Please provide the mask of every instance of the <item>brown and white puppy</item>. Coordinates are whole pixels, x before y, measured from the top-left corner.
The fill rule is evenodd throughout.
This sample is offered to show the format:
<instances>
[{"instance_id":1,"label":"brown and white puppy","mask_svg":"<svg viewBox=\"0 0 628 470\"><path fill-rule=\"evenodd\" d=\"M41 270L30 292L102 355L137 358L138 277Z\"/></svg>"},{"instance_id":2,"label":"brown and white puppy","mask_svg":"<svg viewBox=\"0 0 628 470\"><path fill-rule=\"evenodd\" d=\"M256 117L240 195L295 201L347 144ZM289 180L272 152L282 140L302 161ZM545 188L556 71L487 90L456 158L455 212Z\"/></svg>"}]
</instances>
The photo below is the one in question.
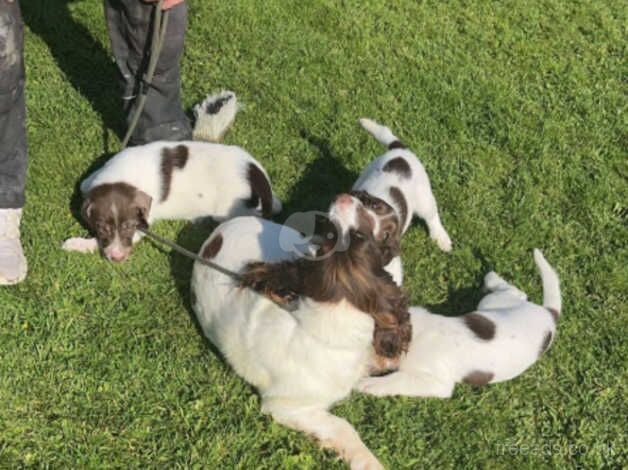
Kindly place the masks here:
<instances>
[{"instance_id":1,"label":"brown and white puppy","mask_svg":"<svg viewBox=\"0 0 628 470\"><path fill-rule=\"evenodd\" d=\"M310 255L315 249L308 250L309 239L290 228L257 218L239 217L220 225L202 246L199 255L243 276L241 282L197 262L194 266L191 283L193 307L203 331L237 373L258 389L263 410L279 423L315 436L326 447L334 449L355 469L378 469L383 467L361 440L351 423L328 412L331 405L348 396L359 380L366 376L373 359L373 342L380 342L384 351L405 350L410 333L400 331L397 318L404 316L405 296L382 269L384 256L373 236L375 219L356 197L341 194L329 210L337 239L327 243L321 242L314 259L301 257L292 249L286 250L286 246L300 246ZM280 300L295 294L301 295L295 310L287 311L253 289ZM379 323L384 337L378 339L374 333ZM395 334L403 337L398 340L392 338Z\"/></svg>"},{"instance_id":2,"label":"brown and white puppy","mask_svg":"<svg viewBox=\"0 0 628 470\"><path fill-rule=\"evenodd\" d=\"M539 305L528 301L526 294L494 272L488 273L485 278L485 287L489 292L480 302L475 311L458 317L449 317L432 313L423 308L415 307L409 309L414 332L409 351L400 362L398 371L387 376L364 378L356 388L361 391L378 396L398 395L447 398L451 396L456 383L464 382L475 385L482 385L509 380L521 374L538 360L554 341L562 305L558 275L539 250L534 249L534 259L542 279L543 289L543 304Z\"/></svg>"},{"instance_id":3,"label":"brown and white puppy","mask_svg":"<svg viewBox=\"0 0 628 470\"><path fill-rule=\"evenodd\" d=\"M133 243L142 238L137 229L162 219L175 219L192 220L205 217L211 217L220 221L240 215L255 215L268 217L281 210L281 203L272 192L270 181L265 170L253 157L240 147L199 141L171 142L161 141L125 149L116 155L101 168L84 180L80 186L85 198L82 210L83 218L95 235L96 239L71 238L64 243L63 249L94 252L99 247L110 261L123 261L130 255Z\"/></svg>"},{"instance_id":4,"label":"brown and white puppy","mask_svg":"<svg viewBox=\"0 0 628 470\"><path fill-rule=\"evenodd\" d=\"M249 287L279 302L289 302L303 296L318 302L339 302L344 299L360 310L371 314L375 322L373 343L375 354L372 367L374 373L395 368L398 359L407 349L412 335L406 296L383 268L388 264L398 249L394 244L398 238L399 226L395 211L385 202L361 192L338 195L331 208L327 224L321 224L316 242L318 246L317 256L313 258L306 257L278 263L256 262L248 265L242 275L242 286ZM328 256L330 250L335 250L332 256Z\"/></svg>"},{"instance_id":5,"label":"brown and white puppy","mask_svg":"<svg viewBox=\"0 0 628 470\"><path fill-rule=\"evenodd\" d=\"M375 239L378 243L385 257L385 269L391 276L394 282L400 286L402 282L402 267L399 254L400 248L401 237L403 233L403 226L398 213L393 207L384 200L362 190L354 190L349 193L360 200L365 207L369 209L372 216L375 221L373 235Z\"/></svg>"},{"instance_id":6,"label":"brown and white puppy","mask_svg":"<svg viewBox=\"0 0 628 470\"><path fill-rule=\"evenodd\" d=\"M415 154L410 150L394 135L390 129L371 120L362 118L360 122L363 128L388 149L385 153L373 161L361 174L353 186L353 190L363 191L375 197L385 201L396 210L399 218L400 227L399 236L407 230L414 215L423 219L427 225L430 235L442 250L447 252L451 251L452 243L448 234L441 223L435 198L432 192L430 181L425 169ZM388 268L397 284L401 284L402 280L401 260L396 256Z\"/></svg>"}]
</instances>

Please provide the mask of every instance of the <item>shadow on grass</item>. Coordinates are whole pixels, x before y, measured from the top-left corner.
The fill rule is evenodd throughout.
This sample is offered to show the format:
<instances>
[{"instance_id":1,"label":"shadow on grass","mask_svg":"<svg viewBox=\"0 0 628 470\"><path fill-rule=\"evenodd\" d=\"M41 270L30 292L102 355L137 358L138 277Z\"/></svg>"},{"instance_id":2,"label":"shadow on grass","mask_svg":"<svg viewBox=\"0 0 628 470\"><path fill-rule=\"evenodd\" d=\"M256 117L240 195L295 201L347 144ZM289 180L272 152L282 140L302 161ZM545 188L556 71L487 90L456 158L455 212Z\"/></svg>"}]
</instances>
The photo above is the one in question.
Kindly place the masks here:
<instances>
[{"instance_id":1,"label":"shadow on grass","mask_svg":"<svg viewBox=\"0 0 628 470\"><path fill-rule=\"evenodd\" d=\"M74 88L88 100L94 109L101 117L105 126L114 130L120 137L124 131L124 118L122 112L122 103L118 86L118 71L107 50L94 38L89 30L73 18L68 6L73 0L27 0L20 3L24 20L32 33L40 37L48 46L51 53L58 65Z\"/></svg>"},{"instance_id":2,"label":"shadow on grass","mask_svg":"<svg viewBox=\"0 0 628 470\"><path fill-rule=\"evenodd\" d=\"M284 208L280 217L282 221L295 211L318 210L326 211L334 196L340 193L349 191L358 175L350 171L342 165L341 160L331 147L328 140L313 135L305 130L301 130L301 137L318 150L318 157L307 166L298 182L296 182L290 194L284 204Z\"/></svg>"},{"instance_id":3,"label":"shadow on grass","mask_svg":"<svg viewBox=\"0 0 628 470\"><path fill-rule=\"evenodd\" d=\"M423 306L431 312L450 317L459 316L474 311L480 301L486 294L483 288L483 284L484 276L493 269L493 265L486 256L479 251L474 249L473 251L474 257L480 261L481 267L476 275L475 280L472 286L457 288L448 287L448 291L447 300L438 304L428 304Z\"/></svg>"},{"instance_id":4,"label":"shadow on grass","mask_svg":"<svg viewBox=\"0 0 628 470\"><path fill-rule=\"evenodd\" d=\"M81 217L82 195L80 189L80 183L85 177L104 164L115 152L110 152L107 129L113 129L120 137L124 132L124 116L117 82L118 72L107 50L94 38L89 30L73 18L69 9L70 0L27 0L20 3L24 20L32 33L38 36L47 44L54 59L71 84L91 105L100 116L103 122L103 142L104 154L97 158L81 176L76 183L70 202L70 211L87 231L87 228Z\"/></svg>"},{"instance_id":5,"label":"shadow on grass","mask_svg":"<svg viewBox=\"0 0 628 470\"><path fill-rule=\"evenodd\" d=\"M171 275L175 283L176 289L189 317L199 335L204 338L205 342L213 353L224 362L224 358L220 352L206 337L203 331L192 307L190 292L191 273L193 268L194 260L188 258L170 249L169 256L169 260ZM188 223L179 233L176 239L176 243L194 253L198 253L201 246L218 224L210 219L195 223ZM160 249L165 250L161 245Z\"/></svg>"}]
</instances>

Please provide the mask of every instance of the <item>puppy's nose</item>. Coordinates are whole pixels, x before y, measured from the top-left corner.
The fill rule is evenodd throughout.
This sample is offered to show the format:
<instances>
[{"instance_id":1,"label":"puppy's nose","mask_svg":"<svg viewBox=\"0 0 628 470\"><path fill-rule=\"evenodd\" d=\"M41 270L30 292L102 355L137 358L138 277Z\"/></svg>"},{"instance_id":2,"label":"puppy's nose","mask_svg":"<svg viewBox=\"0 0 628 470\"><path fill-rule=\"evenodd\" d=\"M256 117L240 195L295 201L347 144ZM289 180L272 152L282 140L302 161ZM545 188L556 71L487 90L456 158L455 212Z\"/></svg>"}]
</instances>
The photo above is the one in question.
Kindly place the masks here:
<instances>
[{"instance_id":1,"label":"puppy's nose","mask_svg":"<svg viewBox=\"0 0 628 470\"><path fill-rule=\"evenodd\" d=\"M341 194L336 197L335 203L340 206L346 206L350 205L354 202L353 201L352 197L348 194Z\"/></svg>"},{"instance_id":2,"label":"puppy's nose","mask_svg":"<svg viewBox=\"0 0 628 470\"><path fill-rule=\"evenodd\" d=\"M126 257L126 255L123 251L117 250L112 250L109 254L110 261L111 260L117 262L123 261Z\"/></svg>"}]
</instances>

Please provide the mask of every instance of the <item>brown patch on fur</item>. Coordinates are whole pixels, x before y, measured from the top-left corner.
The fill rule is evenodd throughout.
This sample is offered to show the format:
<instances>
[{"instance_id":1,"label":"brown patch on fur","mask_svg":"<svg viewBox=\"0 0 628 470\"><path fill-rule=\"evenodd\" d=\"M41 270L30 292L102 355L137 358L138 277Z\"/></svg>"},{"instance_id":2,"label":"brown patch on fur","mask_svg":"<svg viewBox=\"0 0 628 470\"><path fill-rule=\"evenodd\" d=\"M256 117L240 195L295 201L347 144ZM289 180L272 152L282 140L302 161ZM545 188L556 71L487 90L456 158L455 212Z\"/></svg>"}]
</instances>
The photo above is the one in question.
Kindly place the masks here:
<instances>
[{"instance_id":1,"label":"brown patch on fur","mask_svg":"<svg viewBox=\"0 0 628 470\"><path fill-rule=\"evenodd\" d=\"M220 98L210 103L206 106L205 110L207 114L217 114L227 102L234 98L234 95L228 95Z\"/></svg>"},{"instance_id":2,"label":"brown patch on fur","mask_svg":"<svg viewBox=\"0 0 628 470\"><path fill-rule=\"evenodd\" d=\"M263 172L257 165L250 163L248 170L248 179L251 190L251 196L246 205L251 208L256 208L261 203L261 213L264 218L270 218L272 215L272 204L273 202L271 186L269 180Z\"/></svg>"},{"instance_id":3,"label":"brown patch on fur","mask_svg":"<svg viewBox=\"0 0 628 470\"><path fill-rule=\"evenodd\" d=\"M122 245L126 247L132 246L132 239L138 227L148 227L147 221L152 201L151 197L137 188L126 183L109 183L96 186L89 191L82 206L82 217L98 239L100 246L104 248L112 242L117 234ZM117 208L115 213L113 207Z\"/></svg>"},{"instance_id":4,"label":"brown patch on fur","mask_svg":"<svg viewBox=\"0 0 628 470\"><path fill-rule=\"evenodd\" d=\"M398 187L394 186L389 189L389 193L391 197L397 206L397 210L399 211L399 216L401 231L406 224L408 215L408 205L406 199L401 190Z\"/></svg>"},{"instance_id":5,"label":"brown patch on fur","mask_svg":"<svg viewBox=\"0 0 628 470\"><path fill-rule=\"evenodd\" d=\"M407 148L405 144L404 144L399 140L395 140L388 145L388 149L390 150L395 149L403 149Z\"/></svg>"},{"instance_id":6,"label":"brown patch on fur","mask_svg":"<svg viewBox=\"0 0 628 470\"><path fill-rule=\"evenodd\" d=\"M251 288L266 295L274 300L278 298L287 302L299 296L307 297L319 302L337 303L344 299L356 308L372 316L375 322L373 344L376 354L389 358L395 358L407 351L412 334L407 298L403 292L392 280L389 274L383 270L384 262L384 255L380 246L373 237L372 228L362 212L358 211L360 220L358 229L350 231L347 249L328 253L337 244L335 239L324 238L318 252L319 256L328 255L314 260L305 258L275 263L258 262L249 264L241 274L241 286Z\"/></svg>"},{"instance_id":7,"label":"brown patch on fur","mask_svg":"<svg viewBox=\"0 0 628 470\"><path fill-rule=\"evenodd\" d=\"M215 236L212 239L205 247L202 253L202 257L206 259L212 259L217 255L221 248L223 243L223 237L220 233Z\"/></svg>"},{"instance_id":8,"label":"brown patch on fur","mask_svg":"<svg viewBox=\"0 0 628 470\"><path fill-rule=\"evenodd\" d=\"M161 156L162 156L160 169L161 173L161 202L165 201L168 197L171 189L172 177L174 168L183 169L187 162L189 155L189 150L187 146L183 145L178 145L178 146L171 148L166 147L162 149Z\"/></svg>"},{"instance_id":9,"label":"brown patch on fur","mask_svg":"<svg viewBox=\"0 0 628 470\"><path fill-rule=\"evenodd\" d=\"M487 384L494 378L494 373L490 372L482 371L478 370L474 370L468 374L463 378L463 382L471 385L478 386L482 386Z\"/></svg>"},{"instance_id":10,"label":"brown patch on fur","mask_svg":"<svg viewBox=\"0 0 628 470\"><path fill-rule=\"evenodd\" d=\"M385 266L400 252L400 244L402 227L399 221L399 217L395 209L382 199L372 195L366 191L356 190L349 193L360 200L365 207L375 214L379 222L379 233L373 235L383 251L384 261Z\"/></svg>"},{"instance_id":11,"label":"brown patch on fur","mask_svg":"<svg viewBox=\"0 0 628 470\"><path fill-rule=\"evenodd\" d=\"M548 308L546 308L551 315L553 319L555 324L557 324L558 320L560 314L559 313L556 309L547 307Z\"/></svg>"},{"instance_id":12,"label":"brown patch on fur","mask_svg":"<svg viewBox=\"0 0 628 470\"><path fill-rule=\"evenodd\" d=\"M406 179L410 179L412 174L411 168L408 163L404 158L400 157L396 157L388 161L384 166L382 170L385 172L395 173L402 178Z\"/></svg>"},{"instance_id":13,"label":"brown patch on fur","mask_svg":"<svg viewBox=\"0 0 628 470\"><path fill-rule=\"evenodd\" d=\"M552 332L548 330L545 336L539 352L539 357L545 353L549 347L551 343L553 336Z\"/></svg>"},{"instance_id":14,"label":"brown patch on fur","mask_svg":"<svg viewBox=\"0 0 628 470\"><path fill-rule=\"evenodd\" d=\"M462 317L464 322L469 329L479 338L487 341L493 339L495 332L496 327L494 323L490 320L483 316L476 313L469 313Z\"/></svg>"}]
</instances>

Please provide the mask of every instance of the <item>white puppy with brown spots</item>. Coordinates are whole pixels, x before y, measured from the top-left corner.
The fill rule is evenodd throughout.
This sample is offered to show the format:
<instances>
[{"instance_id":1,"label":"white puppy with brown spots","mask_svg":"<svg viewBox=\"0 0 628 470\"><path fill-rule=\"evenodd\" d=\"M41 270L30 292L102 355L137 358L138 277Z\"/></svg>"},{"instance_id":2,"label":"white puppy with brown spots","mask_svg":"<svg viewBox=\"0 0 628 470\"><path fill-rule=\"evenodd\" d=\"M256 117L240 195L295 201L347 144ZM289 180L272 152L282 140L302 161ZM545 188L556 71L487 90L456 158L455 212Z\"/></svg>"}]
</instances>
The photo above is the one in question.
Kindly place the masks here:
<instances>
[{"instance_id":1,"label":"white puppy with brown spots","mask_svg":"<svg viewBox=\"0 0 628 470\"><path fill-rule=\"evenodd\" d=\"M250 154L240 147L211 142L193 141L175 142L159 141L144 145L126 148L111 158L104 166L93 173L80 184L85 199L82 208L82 216L96 238L70 238L64 242L63 249L71 251L92 252L100 248L108 260L118 262L127 259L131 253L133 244L143 235L137 230L159 220L192 220L209 217L220 221L242 215L256 215L268 218L281 210L281 202L273 193L267 172ZM219 140L234 119L237 108L235 95L231 92L224 92L218 95L209 97L197 109L196 137Z\"/></svg>"},{"instance_id":2,"label":"white puppy with brown spots","mask_svg":"<svg viewBox=\"0 0 628 470\"><path fill-rule=\"evenodd\" d=\"M534 249L534 258L543 282L543 306L527 301L527 295L492 272L485 276L485 288L491 292L479 302L477 311L458 317L447 317L431 313L423 308L415 307L410 309L413 335L408 354L401 359L398 371L385 376L364 378L356 388L361 391L378 396L397 395L446 398L451 396L456 383L464 382L479 385L509 380L519 375L532 365L549 348L556 334L556 325L561 309L561 299L558 276L539 250Z\"/></svg>"},{"instance_id":3,"label":"white puppy with brown spots","mask_svg":"<svg viewBox=\"0 0 628 470\"><path fill-rule=\"evenodd\" d=\"M194 266L191 283L193 308L204 332L238 374L258 389L263 410L280 423L317 437L324 446L336 450L353 469L381 469L381 464L365 445L349 422L328 412L333 404L349 395L357 382L366 375L372 358L377 319L401 302L402 292L383 271L385 257L379 243L373 235L374 214L355 197L345 194L337 197L330 210L335 236L320 238L320 246L310 248L309 240L296 231L265 220L248 217L236 218L218 226L199 251L201 256L225 268L240 273L241 279L237 281L198 262ZM252 290L281 292L283 288L302 295L294 311L285 311L266 296L262 296ZM305 253L314 248L315 258L299 258L288 246L303 247Z\"/></svg>"},{"instance_id":4,"label":"white puppy with brown spots","mask_svg":"<svg viewBox=\"0 0 628 470\"><path fill-rule=\"evenodd\" d=\"M452 242L440 219L436 201L433 194L429 178L423 166L415 154L410 150L394 135L390 129L370 119L362 118L359 123L379 142L389 150L368 165L353 186L353 190L366 192L372 196L379 198L395 208L400 220L399 232L389 234L398 239L408 229L414 214L424 220L427 225L430 236L443 251L449 252L452 248ZM399 257L395 257L386 269L390 272L396 282L400 285L402 281L402 269Z\"/></svg>"}]
</instances>

